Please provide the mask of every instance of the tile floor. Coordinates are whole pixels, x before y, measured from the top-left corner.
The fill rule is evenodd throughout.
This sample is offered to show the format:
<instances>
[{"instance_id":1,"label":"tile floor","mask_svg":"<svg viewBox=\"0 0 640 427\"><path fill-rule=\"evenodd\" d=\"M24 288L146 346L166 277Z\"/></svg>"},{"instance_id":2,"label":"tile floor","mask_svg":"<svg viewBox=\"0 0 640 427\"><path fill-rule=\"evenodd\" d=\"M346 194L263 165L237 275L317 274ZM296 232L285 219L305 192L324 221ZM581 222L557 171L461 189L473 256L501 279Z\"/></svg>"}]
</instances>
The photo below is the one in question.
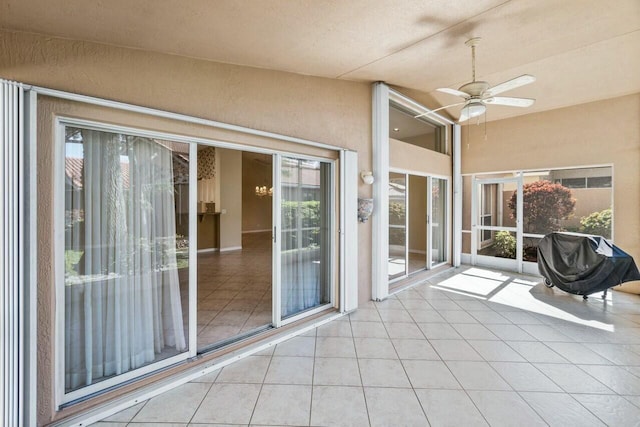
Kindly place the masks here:
<instances>
[{"instance_id":1,"label":"tile floor","mask_svg":"<svg viewBox=\"0 0 640 427\"><path fill-rule=\"evenodd\" d=\"M243 234L243 250L224 252L202 253L198 255L198 346L202 348L245 332L270 324L272 320L272 306L271 267L272 257L271 232Z\"/></svg>"},{"instance_id":2,"label":"tile floor","mask_svg":"<svg viewBox=\"0 0 640 427\"><path fill-rule=\"evenodd\" d=\"M217 371L121 412L97 424L102 427L127 426L311 425L316 426L516 426L625 426L640 425L640 297L612 291L605 302L597 295L587 300L542 286L538 278L476 268L463 268L440 276L379 303L368 302L354 313Z\"/></svg>"}]
</instances>

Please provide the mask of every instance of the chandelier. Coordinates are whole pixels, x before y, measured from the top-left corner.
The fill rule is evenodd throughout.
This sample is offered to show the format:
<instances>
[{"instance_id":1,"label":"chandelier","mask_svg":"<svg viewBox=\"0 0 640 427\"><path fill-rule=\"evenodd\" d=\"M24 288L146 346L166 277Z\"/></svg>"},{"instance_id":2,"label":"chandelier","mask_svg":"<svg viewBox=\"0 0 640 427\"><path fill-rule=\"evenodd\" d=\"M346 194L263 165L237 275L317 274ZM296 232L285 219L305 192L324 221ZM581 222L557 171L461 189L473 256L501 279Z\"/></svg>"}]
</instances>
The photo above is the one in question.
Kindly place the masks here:
<instances>
[{"instance_id":1,"label":"chandelier","mask_svg":"<svg viewBox=\"0 0 640 427\"><path fill-rule=\"evenodd\" d=\"M265 186L256 186L255 189L255 193L257 197L272 196L273 194L273 189L272 187L268 188Z\"/></svg>"}]
</instances>

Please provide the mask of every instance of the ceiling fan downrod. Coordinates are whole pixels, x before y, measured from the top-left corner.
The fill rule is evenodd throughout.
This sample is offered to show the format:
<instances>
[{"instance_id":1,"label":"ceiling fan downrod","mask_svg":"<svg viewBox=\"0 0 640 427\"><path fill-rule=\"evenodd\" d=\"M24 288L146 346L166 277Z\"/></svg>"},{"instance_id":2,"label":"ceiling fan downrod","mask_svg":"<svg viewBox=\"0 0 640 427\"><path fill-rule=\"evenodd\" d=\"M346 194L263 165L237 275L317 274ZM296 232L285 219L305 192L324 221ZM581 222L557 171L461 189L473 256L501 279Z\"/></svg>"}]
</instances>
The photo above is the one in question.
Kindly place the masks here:
<instances>
[{"instance_id":1,"label":"ceiling fan downrod","mask_svg":"<svg viewBox=\"0 0 640 427\"><path fill-rule=\"evenodd\" d=\"M465 45L470 46L472 51L472 82L476 82L475 61L475 49L476 47L479 43L481 39L480 37L475 37L470 39L465 42Z\"/></svg>"}]
</instances>

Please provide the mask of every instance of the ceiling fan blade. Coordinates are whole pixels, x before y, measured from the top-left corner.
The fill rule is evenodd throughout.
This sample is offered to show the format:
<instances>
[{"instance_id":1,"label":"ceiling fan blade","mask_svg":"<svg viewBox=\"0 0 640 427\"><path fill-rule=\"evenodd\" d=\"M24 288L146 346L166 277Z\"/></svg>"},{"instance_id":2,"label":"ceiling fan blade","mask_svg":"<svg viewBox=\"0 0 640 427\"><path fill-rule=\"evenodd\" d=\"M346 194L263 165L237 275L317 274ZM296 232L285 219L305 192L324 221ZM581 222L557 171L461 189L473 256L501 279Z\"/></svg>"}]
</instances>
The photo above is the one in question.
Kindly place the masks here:
<instances>
[{"instance_id":1,"label":"ceiling fan blade","mask_svg":"<svg viewBox=\"0 0 640 427\"><path fill-rule=\"evenodd\" d=\"M452 104L441 107L424 113L414 116L414 118L419 118L437 112L437 111L456 106L461 105L466 103L466 101L462 101L462 102Z\"/></svg>"},{"instance_id":2,"label":"ceiling fan blade","mask_svg":"<svg viewBox=\"0 0 640 427\"><path fill-rule=\"evenodd\" d=\"M483 100L484 103L489 104L509 106L516 107L528 107L534 104L535 99L526 98L508 97L491 97Z\"/></svg>"},{"instance_id":3,"label":"ceiling fan blade","mask_svg":"<svg viewBox=\"0 0 640 427\"><path fill-rule=\"evenodd\" d=\"M460 91L455 89L447 88L438 88L437 91L461 97L466 99L470 97L468 93Z\"/></svg>"},{"instance_id":4,"label":"ceiling fan blade","mask_svg":"<svg viewBox=\"0 0 640 427\"><path fill-rule=\"evenodd\" d=\"M496 95L500 93L514 89L528 84L535 82L536 78L531 75L526 74L507 81L506 81L488 89L485 93L489 95Z\"/></svg>"}]
</instances>

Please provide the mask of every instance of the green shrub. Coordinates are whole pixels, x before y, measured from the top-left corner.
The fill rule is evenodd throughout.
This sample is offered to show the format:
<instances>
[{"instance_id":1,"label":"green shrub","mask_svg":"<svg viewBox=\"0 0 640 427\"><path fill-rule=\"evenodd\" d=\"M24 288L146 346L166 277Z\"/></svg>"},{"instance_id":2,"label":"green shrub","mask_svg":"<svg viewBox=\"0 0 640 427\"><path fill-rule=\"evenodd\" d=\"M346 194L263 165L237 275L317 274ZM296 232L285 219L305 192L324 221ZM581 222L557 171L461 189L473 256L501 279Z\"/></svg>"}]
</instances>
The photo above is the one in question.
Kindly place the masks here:
<instances>
[{"instance_id":1,"label":"green shrub","mask_svg":"<svg viewBox=\"0 0 640 427\"><path fill-rule=\"evenodd\" d=\"M494 240L494 247L495 247L497 256L508 258L512 258L512 259L516 257L516 239L510 232L506 231L500 231L496 233Z\"/></svg>"},{"instance_id":2,"label":"green shrub","mask_svg":"<svg viewBox=\"0 0 640 427\"><path fill-rule=\"evenodd\" d=\"M598 212L594 212L587 216L581 218L580 222L581 226L579 231L582 233L600 235L606 238L611 238L611 228L612 210L609 208Z\"/></svg>"},{"instance_id":3,"label":"green shrub","mask_svg":"<svg viewBox=\"0 0 640 427\"><path fill-rule=\"evenodd\" d=\"M572 198L572 194L571 190L559 184L544 180L523 184L523 229L525 233L544 234L554 231L563 231L559 220L565 220L570 218L574 214L576 200ZM510 216L514 219L517 218L517 191L514 191L508 203L508 205L512 212Z\"/></svg>"}]
</instances>

